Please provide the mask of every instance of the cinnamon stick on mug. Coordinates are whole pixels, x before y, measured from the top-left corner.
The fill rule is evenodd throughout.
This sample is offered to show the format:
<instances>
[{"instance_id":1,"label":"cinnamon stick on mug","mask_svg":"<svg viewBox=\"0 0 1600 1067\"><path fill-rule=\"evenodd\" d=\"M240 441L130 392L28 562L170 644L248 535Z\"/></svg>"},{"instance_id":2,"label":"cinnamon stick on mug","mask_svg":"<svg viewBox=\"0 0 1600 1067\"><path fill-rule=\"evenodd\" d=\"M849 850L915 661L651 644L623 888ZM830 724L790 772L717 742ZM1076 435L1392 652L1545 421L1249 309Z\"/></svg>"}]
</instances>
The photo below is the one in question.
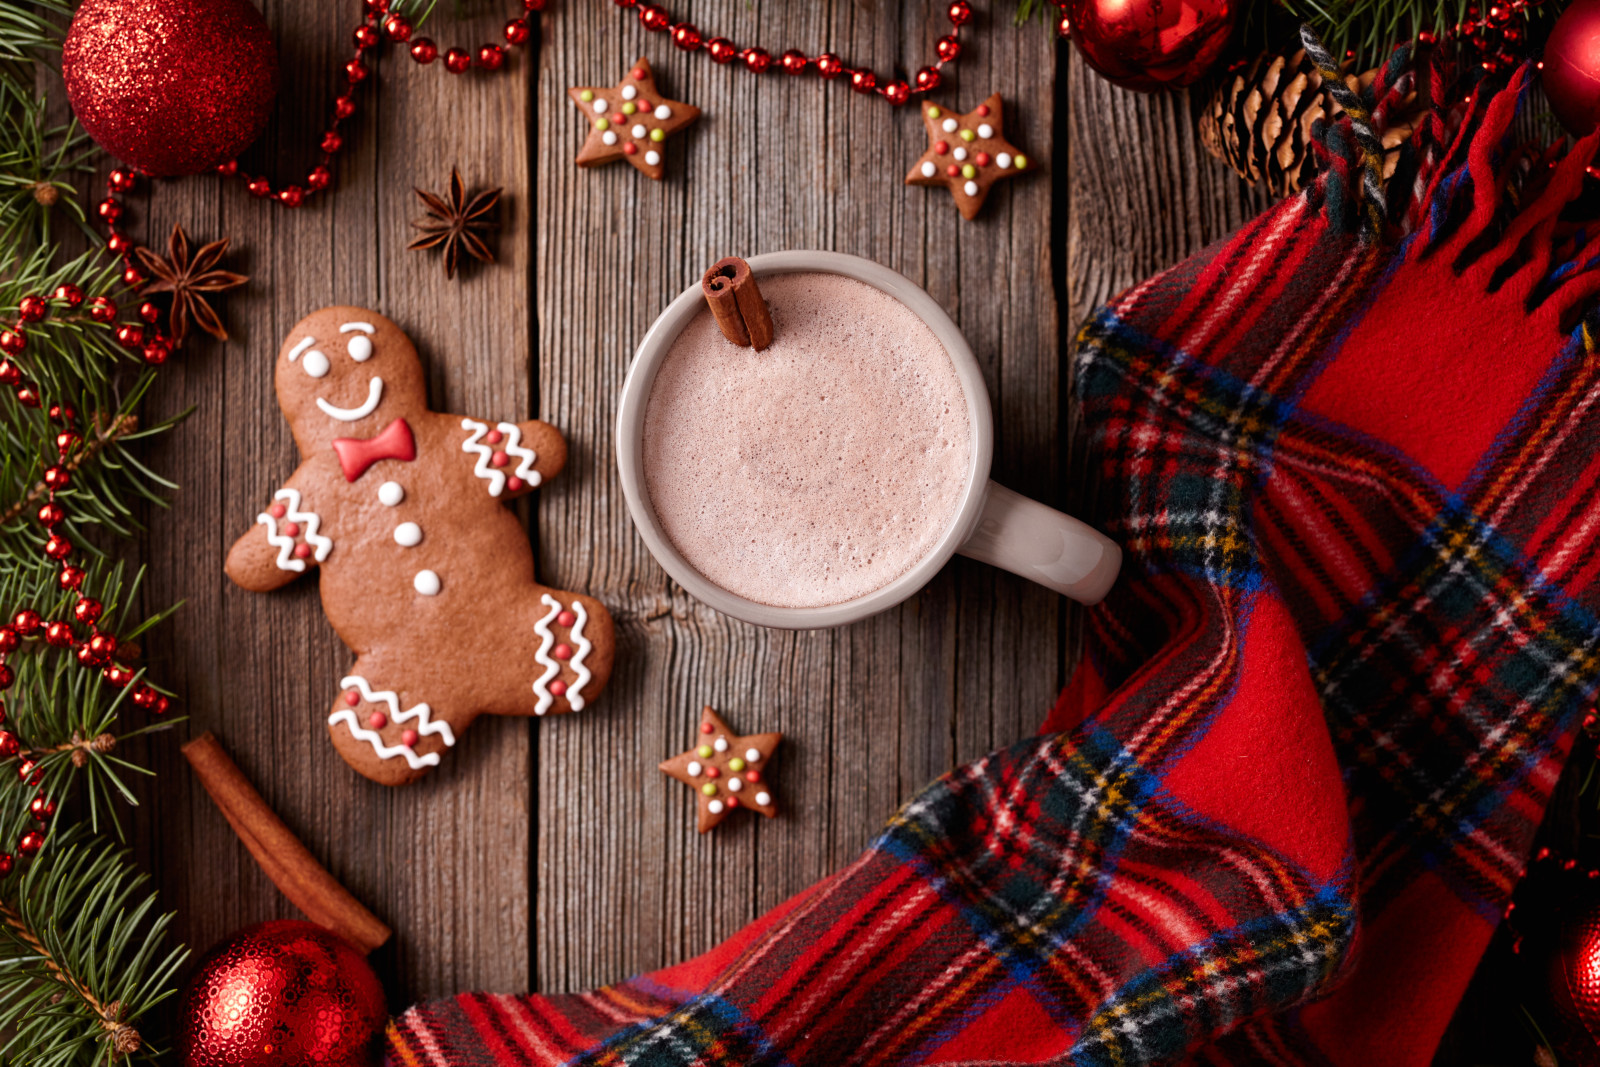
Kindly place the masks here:
<instances>
[{"instance_id":1,"label":"cinnamon stick on mug","mask_svg":"<svg viewBox=\"0 0 1600 1067\"><path fill-rule=\"evenodd\" d=\"M773 327L771 317L748 263L739 257L727 257L712 265L703 276L702 289L718 325L727 339L737 345L752 347L758 351L765 349L773 339Z\"/></svg>"},{"instance_id":2,"label":"cinnamon stick on mug","mask_svg":"<svg viewBox=\"0 0 1600 1067\"><path fill-rule=\"evenodd\" d=\"M370 953L388 940L392 931L369 911L320 864L271 809L209 731L182 747L183 753L217 806L266 874L308 919L357 946L364 953Z\"/></svg>"}]
</instances>

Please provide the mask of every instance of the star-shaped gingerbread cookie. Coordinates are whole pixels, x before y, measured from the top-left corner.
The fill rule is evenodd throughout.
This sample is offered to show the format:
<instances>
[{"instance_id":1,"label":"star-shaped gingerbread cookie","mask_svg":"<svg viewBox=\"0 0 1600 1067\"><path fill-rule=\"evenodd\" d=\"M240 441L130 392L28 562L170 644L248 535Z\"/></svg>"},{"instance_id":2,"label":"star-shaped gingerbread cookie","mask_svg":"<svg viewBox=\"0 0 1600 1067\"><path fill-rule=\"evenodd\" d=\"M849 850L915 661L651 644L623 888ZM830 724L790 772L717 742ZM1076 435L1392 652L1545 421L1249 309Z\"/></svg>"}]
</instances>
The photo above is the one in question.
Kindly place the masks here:
<instances>
[{"instance_id":1,"label":"star-shaped gingerbread cookie","mask_svg":"<svg viewBox=\"0 0 1600 1067\"><path fill-rule=\"evenodd\" d=\"M969 220L975 217L993 185L1000 180L1016 176L1031 166L1029 159L1002 136L1002 102L997 92L973 111L963 115L926 102L923 107L923 116L929 139L929 148L907 175L906 184L949 187L962 216Z\"/></svg>"},{"instance_id":2,"label":"star-shaped gingerbread cookie","mask_svg":"<svg viewBox=\"0 0 1600 1067\"><path fill-rule=\"evenodd\" d=\"M694 123L701 111L696 107L666 98L657 91L649 63L641 57L620 82L610 87L575 87L568 90L568 95L590 121L591 130L575 161L582 167L598 166L624 159L654 181L662 178L665 139Z\"/></svg>"},{"instance_id":3,"label":"star-shaped gingerbread cookie","mask_svg":"<svg viewBox=\"0 0 1600 1067\"><path fill-rule=\"evenodd\" d=\"M770 818L777 814L766 776L769 762L782 737L781 733L765 733L743 737L735 735L711 707L705 706L699 728L700 739L695 747L659 765L663 772L695 789L698 796L697 830L703 834L716 826L735 808L746 807Z\"/></svg>"}]
</instances>

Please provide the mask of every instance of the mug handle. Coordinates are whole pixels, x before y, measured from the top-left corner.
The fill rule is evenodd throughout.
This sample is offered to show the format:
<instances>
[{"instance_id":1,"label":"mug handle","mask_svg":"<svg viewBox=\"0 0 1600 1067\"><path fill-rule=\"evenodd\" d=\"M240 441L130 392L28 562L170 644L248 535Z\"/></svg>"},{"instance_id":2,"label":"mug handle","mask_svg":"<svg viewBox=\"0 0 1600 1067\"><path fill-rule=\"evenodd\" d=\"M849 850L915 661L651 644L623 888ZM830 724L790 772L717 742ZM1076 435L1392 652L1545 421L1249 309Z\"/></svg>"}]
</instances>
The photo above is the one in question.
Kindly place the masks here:
<instances>
[{"instance_id":1,"label":"mug handle","mask_svg":"<svg viewBox=\"0 0 1600 1067\"><path fill-rule=\"evenodd\" d=\"M1108 537L1077 519L1024 496L991 480L987 484L985 498L976 527L957 553L994 565L1044 586L1088 606L1098 603L1113 586L1121 565L1121 550Z\"/></svg>"}]
</instances>

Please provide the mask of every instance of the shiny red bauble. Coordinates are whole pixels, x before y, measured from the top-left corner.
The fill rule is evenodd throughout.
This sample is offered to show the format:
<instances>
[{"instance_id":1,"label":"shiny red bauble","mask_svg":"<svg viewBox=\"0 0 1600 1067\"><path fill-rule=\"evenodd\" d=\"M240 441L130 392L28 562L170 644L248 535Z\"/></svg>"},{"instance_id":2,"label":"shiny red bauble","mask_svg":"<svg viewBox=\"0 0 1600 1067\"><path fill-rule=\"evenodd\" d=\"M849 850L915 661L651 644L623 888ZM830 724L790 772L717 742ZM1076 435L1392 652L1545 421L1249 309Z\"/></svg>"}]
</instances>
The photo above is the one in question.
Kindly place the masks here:
<instances>
[{"instance_id":1,"label":"shiny red bauble","mask_svg":"<svg viewBox=\"0 0 1600 1067\"><path fill-rule=\"evenodd\" d=\"M670 35L675 46L686 51L695 51L699 49L702 43L702 35L698 28L688 23L680 23L672 27Z\"/></svg>"},{"instance_id":2,"label":"shiny red bauble","mask_svg":"<svg viewBox=\"0 0 1600 1067\"><path fill-rule=\"evenodd\" d=\"M738 49L731 41L723 37L715 37L706 42L706 49L713 61L719 64L725 64L732 61L738 55Z\"/></svg>"},{"instance_id":3,"label":"shiny red bauble","mask_svg":"<svg viewBox=\"0 0 1600 1067\"><path fill-rule=\"evenodd\" d=\"M1066 15L1072 25L1072 37L1086 62L1115 85L1146 92L1186 86L1198 80L1214 65L1227 43L1241 7L1239 0L1071 0Z\"/></svg>"},{"instance_id":4,"label":"shiny red bauble","mask_svg":"<svg viewBox=\"0 0 1600 1067\"><path fill-rule=\"evenodd\" d=\"M382 988L360 951L313 923L284 920L249 926L216 946L200 961L183 995L179 1021L180 1063L187 1067L365 1067L375 1061L374 1044L388 1015Z\"/></svg>"},{"instance_id":5,"label":"shiny red bauble","mask_svg":"<svg viewBox=\"0 0 1600 1067\"><path fill-rule=\"evenodd\" d=\"M1544 49L1541 79L1543 88L1552 110L1563 126L1575 136L1584 136L1600 125L1600 0L1575 0L1556 20Z\"/></svg>"},{"instance_id":6,"label":"shiny red bauble","mask_svg":"<svg viewBox=\"0 0 1600 1067\"><path fill-rule=\"evenodd\" d=\"M198 173L236 156L257 138L270 116L278 83L278 56L264 19L250 0L84 0L74 17L62 50L62 71L70 103L83 128L113 156L150 175L168 176Z\"/></svg>"},{"instance_id":7,"label":"shiny red bauble","mask_svg":"<svg viewBox=\"0 0 1600 1067\"><path fill-rule=\"evenodd\" d=\"M826 80L831 80L839 76L844 69L841 57L836 54L825 52L816 57L816 64L819 75Z\"/></svg>"}]
</instances>

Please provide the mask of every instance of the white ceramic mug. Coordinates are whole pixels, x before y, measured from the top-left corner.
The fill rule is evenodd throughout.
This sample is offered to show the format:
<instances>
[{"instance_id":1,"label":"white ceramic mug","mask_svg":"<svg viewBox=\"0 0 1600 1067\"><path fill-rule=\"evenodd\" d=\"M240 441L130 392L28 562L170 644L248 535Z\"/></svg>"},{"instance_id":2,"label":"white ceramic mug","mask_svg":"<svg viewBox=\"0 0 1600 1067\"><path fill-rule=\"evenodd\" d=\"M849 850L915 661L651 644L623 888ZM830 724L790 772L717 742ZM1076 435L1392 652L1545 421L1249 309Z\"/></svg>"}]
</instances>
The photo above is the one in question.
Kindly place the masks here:
<instances>
[{"instance_id":1,"label":"white ceramic mug","mask_svg":"<svg viewBox=\"0 0 1600 1067\"><path fill-rule=\"evenodd\" d=\"M701 601L730 616L768 627L810 629L843 625L886 610L920 591L956 552L996 565L1087 605L1099 602L1114 584L1122 557L1116 544L1088 525L989 480L993 446L992 416L986 386L972 351L951 319L925 291L896 272L868 260L836 252L805 250L761 254L748 260L755 276L800 272L827 272L860 280L888 294L917 314L935 334L952 361L966 398L971 434L969 473L957 512L940 540L921 561L883 587L847 602L815 607L779 607L755 602L718 586L695 570L673 546L655 515L645 487L642 450L647 402L659 367L681 330L707 305L698 280L675 299L651 326L640 344L622 389L617 424L617 459L629 513L650 551L676 582Z\"/></svg>"}]
</instances>

